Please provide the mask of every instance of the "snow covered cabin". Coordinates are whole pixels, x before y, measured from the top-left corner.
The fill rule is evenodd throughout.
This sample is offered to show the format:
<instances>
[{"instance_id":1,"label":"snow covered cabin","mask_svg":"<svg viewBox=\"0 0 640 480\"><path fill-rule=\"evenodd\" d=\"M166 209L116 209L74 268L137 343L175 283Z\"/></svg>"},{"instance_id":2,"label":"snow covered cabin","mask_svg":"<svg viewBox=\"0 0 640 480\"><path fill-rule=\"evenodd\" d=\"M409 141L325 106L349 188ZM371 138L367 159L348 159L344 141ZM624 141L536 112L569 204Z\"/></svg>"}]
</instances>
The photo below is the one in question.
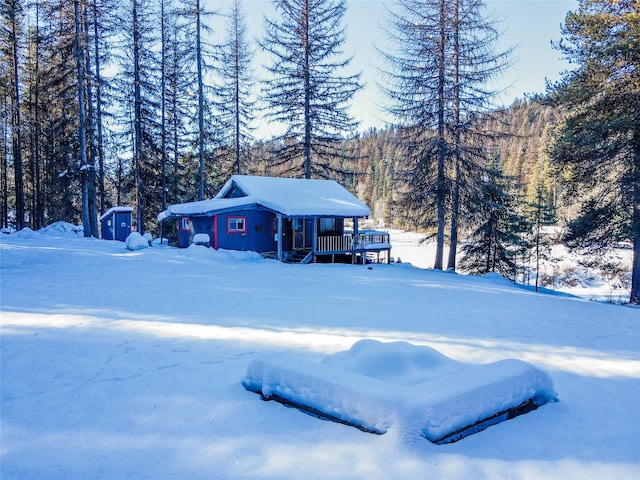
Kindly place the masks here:
<instances>
[{"instance_id":1,"label":"snow covered cabin","mask_svg":"<svg viewBox=\"0 0 640 480\"><path fill-rule=\"evenodd\" d=\"M350 261L356 263L367 257L389 261L390 250L389 235L383 232L359 230L359 220L371 214L369 208L334 180L315 180L233 175L213 199L172 205L157 216L161 225L169 219L177 219L177 242L179 247L187 247L194 242L194 236L198 244L208 236L210 246L216 249L255 251L267 257L277 258L281 261L294 263ZM345 221L352 224L353 230L345 230Z\"/></svg>"}]
</instances>

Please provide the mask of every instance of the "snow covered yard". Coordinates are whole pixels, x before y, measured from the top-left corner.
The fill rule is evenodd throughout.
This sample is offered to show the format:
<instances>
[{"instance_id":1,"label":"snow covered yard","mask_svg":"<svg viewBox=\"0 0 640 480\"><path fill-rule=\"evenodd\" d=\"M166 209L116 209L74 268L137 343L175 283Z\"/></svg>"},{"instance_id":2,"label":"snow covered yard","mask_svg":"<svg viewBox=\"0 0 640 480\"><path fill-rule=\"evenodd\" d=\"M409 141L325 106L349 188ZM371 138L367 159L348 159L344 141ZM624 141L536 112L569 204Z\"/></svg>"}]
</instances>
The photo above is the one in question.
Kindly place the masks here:
<instances>
[{"instance_id":1,"label":"snow covered yard","mask_svg":"<svg viewBox=\"0 0 640 480\"><path fill-rule=\"evenodd\" d=\"M128 252L123 243L79 238L74 232L61 229L46 234L23 232L1 237L1 396L0 477L7 479L324 478L555 479L634 479L640 475L640 309L602 304L568 296L536 294L496 277L478 278L418 269L407 264L376 265L371 269L348 265L285 265L247 253L215 251L198 246L187 249L153 248ZM316 363L329 354L349 349L356 341L367 338L429 346L464 364L482 364L509 358L524 360L544 369L552 378L560 400L452 444L436 445L393 425L385 435L371 435L343 425L319 420L274 402L263 402L240 384L251 361L261 355L285 353Z\"/></svg>"}]
</instances>

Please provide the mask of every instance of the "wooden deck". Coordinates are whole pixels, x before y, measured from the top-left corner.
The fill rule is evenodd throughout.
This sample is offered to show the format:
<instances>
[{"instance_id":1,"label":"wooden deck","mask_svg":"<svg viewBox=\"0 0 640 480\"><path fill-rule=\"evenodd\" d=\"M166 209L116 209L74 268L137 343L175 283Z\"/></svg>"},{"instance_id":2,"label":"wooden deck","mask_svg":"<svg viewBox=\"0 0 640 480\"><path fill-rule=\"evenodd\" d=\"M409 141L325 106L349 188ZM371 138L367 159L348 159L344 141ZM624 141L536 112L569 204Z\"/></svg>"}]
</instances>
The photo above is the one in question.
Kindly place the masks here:
<instances>
[{"instance_id":1,"label":"wooden deck","mask_svg":"<svg viewBox=\"0 0 640 480\"><path fill-rule=\"evenodd\" d=\"M385 233L376 232L374 233L361 233L355 236L352 234L346 234L338 236L321 236L317 238L315 251L315 255L364 255L371 260L374 258L379 262L381 253L386 263L390 263L390 250L391 248L389 234Z\"/></svg>"}]
</instances>

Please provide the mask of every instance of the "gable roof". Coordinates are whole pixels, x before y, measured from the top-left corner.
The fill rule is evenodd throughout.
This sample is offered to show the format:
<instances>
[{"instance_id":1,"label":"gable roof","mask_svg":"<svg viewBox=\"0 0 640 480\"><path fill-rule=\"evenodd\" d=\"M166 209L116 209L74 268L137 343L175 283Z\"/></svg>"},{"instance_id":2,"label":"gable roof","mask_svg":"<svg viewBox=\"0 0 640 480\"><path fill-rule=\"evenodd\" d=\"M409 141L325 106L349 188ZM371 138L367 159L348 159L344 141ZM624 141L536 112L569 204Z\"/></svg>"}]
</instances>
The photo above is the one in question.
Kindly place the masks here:
<instances>
[{"instance_id":1,"label":"gable roof","mask_svg":"<svg viewBox=\"0 0 640 480\"><path fill-rule=\"evenodd\" d=\"M99 220L101 221L105 219L107 217L114 213L130 213L134 212L132 207L124 206L115 206L113 207L112 207L103 214L100 216Z\"/></svg>"},{"instance_id":2,"label":"gable roof","mask_svg":"<svg viewBox=\"0 0 640 480\"><path fill-rule=\"evenodd\" d=\"M353 195L333 180L313 180L269 177L238 175L233 175L213 199L173 205L157 216L159 221L178 216L211 214L241 207L260 206L287 216L309 217L314 216L353 217L362 217L370 215L370 209Z\"/></svg>"}]
</instances>

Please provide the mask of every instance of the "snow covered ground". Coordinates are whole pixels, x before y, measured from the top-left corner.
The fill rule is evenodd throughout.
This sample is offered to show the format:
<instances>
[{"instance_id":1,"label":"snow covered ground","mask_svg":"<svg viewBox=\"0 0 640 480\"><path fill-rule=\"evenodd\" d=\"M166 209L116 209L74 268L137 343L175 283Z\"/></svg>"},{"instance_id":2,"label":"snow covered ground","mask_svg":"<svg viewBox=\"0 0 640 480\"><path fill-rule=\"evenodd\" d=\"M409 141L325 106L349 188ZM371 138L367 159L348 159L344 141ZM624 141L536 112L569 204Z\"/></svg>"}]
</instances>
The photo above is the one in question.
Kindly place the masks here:
<instances>
[{"instance_id":1,"label":"snow covered ground","mask_svg":"<svg viewBox=\"0 0 640 480\"><path fill-rule=\"evenodd\" d=\"M619 304L628 302L630 294L632 255L632 246L622 246L606 253L594 255L584 255L579 252L570 252L564 245L556 244L551 247L546 259L541 261L541 274L538 285L548 290L567 293L588 299ZM420 244L425 235L415 232L391 231L393 242L392 256L420 268L432 268L435 255L435 243ZM530 287L536 283L533 273L528 280ZM553 236L558 236L557 232L551 232ZM448 251L445 245L445 259ZM520 277L517 283L524 283Z\"/></svg>"},{"instance_id":2,"label":"snow covered ground","mask_svg":"<svg viewBox=\"0 0 640 480\"><path fill-rule=\"evenodd\" d=\"M197 246L184 250L165 247L128 251L123 243L81 238L76 230L60 224L43 233L24 231L0 238L1 323L1 394L0 475L1 479L336 478L540 479L639 479L640 475L640 310L561 295L537 294L495 276L478 278L420 269L408 264L374 265L372 269L348 265L286 265L248 253L216 251ZM531 363L551 375L560 400L449 445L436 445L393 424L384 435L373 435L339 424L320 420L274 402L264 402L241 385L251 361L266 354L291 355L311 363L349 348L362 338L429 346L468 366L514 358ZM391 255L420 266L407 252L414 247L398 238Z\"/></svg>"}]
</instances>

